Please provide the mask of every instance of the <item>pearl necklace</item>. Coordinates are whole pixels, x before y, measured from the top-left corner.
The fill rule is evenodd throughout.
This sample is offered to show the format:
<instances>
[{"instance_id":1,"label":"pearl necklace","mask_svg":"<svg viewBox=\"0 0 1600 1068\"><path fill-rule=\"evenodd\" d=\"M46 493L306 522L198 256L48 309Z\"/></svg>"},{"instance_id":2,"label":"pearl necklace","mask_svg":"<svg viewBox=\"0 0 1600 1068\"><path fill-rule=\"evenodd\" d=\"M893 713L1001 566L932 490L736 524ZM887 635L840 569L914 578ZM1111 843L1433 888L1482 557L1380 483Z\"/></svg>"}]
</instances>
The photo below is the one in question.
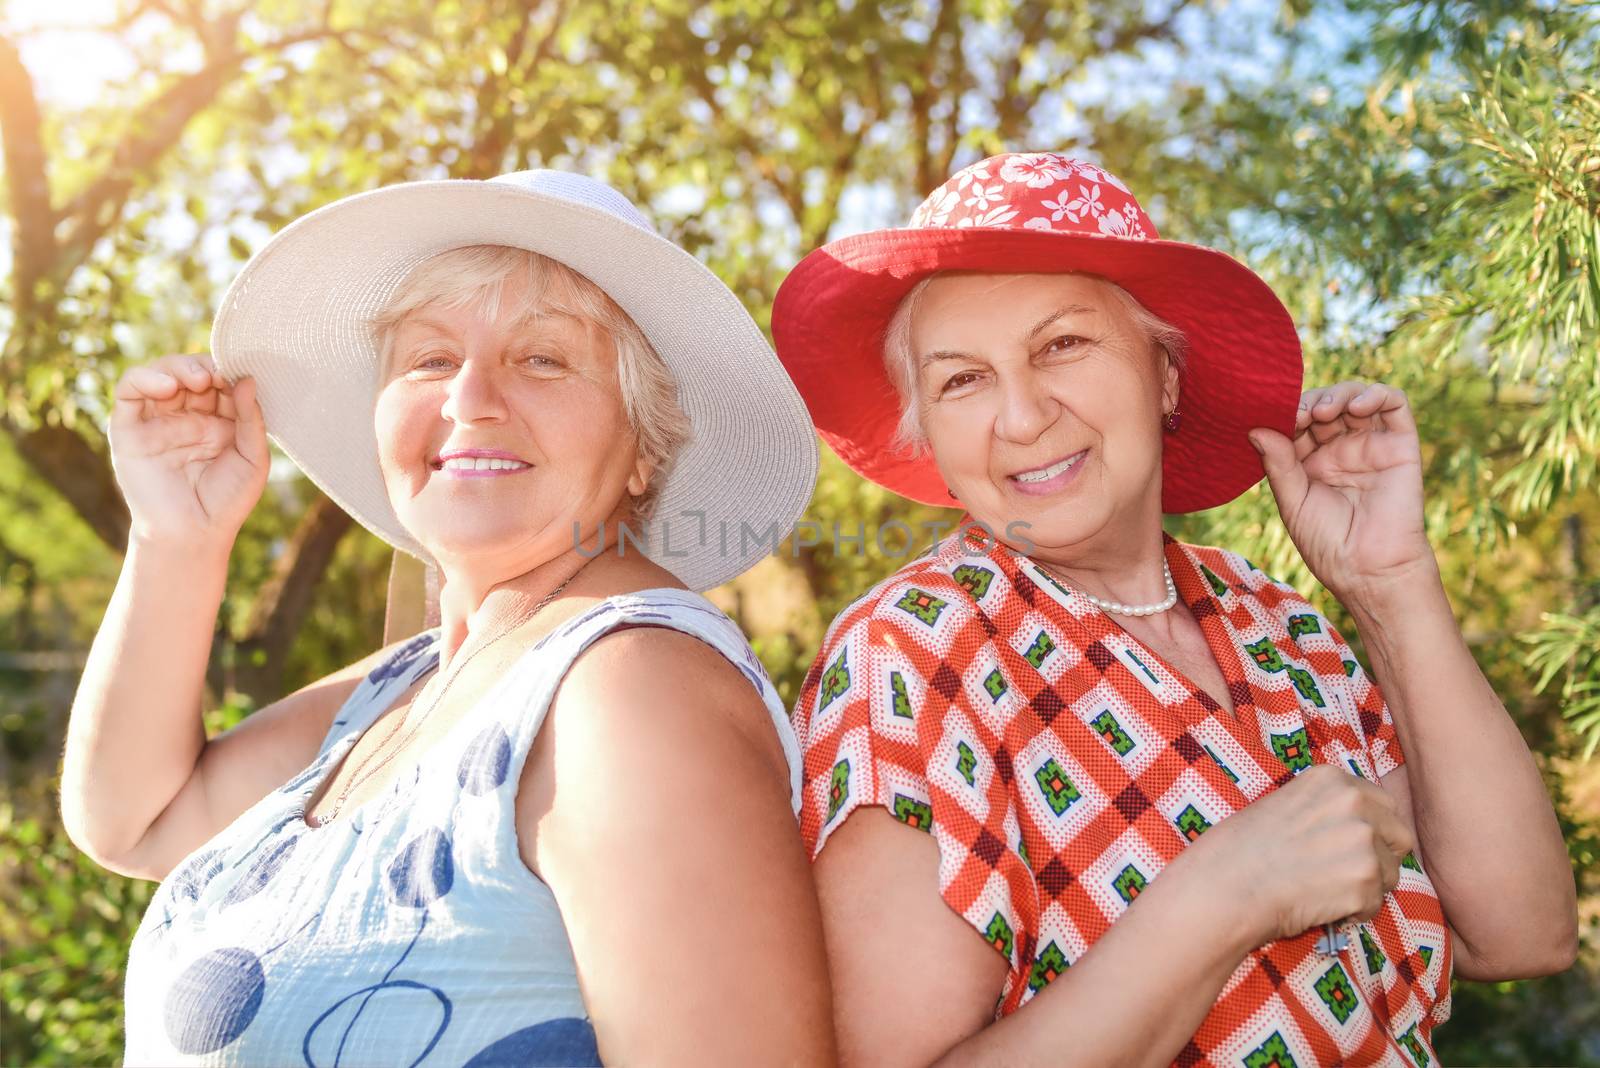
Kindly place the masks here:
<instances>
[{"instance_id":1,"label":"pearl necklace","mask_svg":"<svg viewBox=\"0 0 1600 1068\"><path fill-rule=\"evenodd\" d=\"M1166 597L1160 602L1142 605L1130 605L1115 601L1102 599L1074 586L1074 590L1095 606L1106 613L1140 617L1158 614L1168 611L1176 605L1178 597L1174 581L1169 567L1163 559L1162 567L1166 591ZM1037 561L1030 561L1048 577L1056 581L1058 585L1064 582Z\"/></svg>"}]
</instances>

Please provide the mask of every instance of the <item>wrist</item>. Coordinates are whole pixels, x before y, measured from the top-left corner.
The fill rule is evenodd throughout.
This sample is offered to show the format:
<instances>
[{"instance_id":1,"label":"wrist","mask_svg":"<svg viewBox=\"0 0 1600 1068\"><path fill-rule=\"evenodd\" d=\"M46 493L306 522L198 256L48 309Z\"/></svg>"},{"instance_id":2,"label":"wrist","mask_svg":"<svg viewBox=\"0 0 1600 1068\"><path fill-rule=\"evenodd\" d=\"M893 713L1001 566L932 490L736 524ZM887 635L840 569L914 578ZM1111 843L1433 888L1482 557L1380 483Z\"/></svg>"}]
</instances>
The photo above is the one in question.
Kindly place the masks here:
<instances>
[{"instance_id":1,"label":"wrist","mask_svg":"<svg viewBox=\"0 0 1600 1068\"><path fill-rule=\"evenodd\" d=\"M1442 577L1435 558L1429 553L1405 565L1386 570L1380 574L1358 576L1329 589L1344 607L1360 621L1361 617L1386 615L1395 610L1414 611L1434 600L1446 603Z\"/></svg>"},{"instance_id":2,"label":"wrist","mask_svg":"<svg viewBox=\"0 0 1600 1068\"><path fill-rule=\"evenodd\" d=\"M1223 951L1234 964L1243 959L1253 950L1277 937L1276 911L1263 890L1264 881L1256 878L1238 862L1237 851L1226 848L1231 837L1219 823L1167 865L1161 876L1185 885L1170 888L1198 903L1206 919L1205 927L1224 940Z\"/></svg>"},{"instance_id":3,"label":"wrist","mask_svg":"<svg viewBox=\"0 0 1600 1068\"><path fill-rule=\"evenodd\" d=\"M175 568L191 573L197 568L214 569L225 574L234 542L234 537L220 538L214 535L197 535L139 530L130 530L126 559L130 564L137 563L140 567Z\"/></svg>"}]
</instances>

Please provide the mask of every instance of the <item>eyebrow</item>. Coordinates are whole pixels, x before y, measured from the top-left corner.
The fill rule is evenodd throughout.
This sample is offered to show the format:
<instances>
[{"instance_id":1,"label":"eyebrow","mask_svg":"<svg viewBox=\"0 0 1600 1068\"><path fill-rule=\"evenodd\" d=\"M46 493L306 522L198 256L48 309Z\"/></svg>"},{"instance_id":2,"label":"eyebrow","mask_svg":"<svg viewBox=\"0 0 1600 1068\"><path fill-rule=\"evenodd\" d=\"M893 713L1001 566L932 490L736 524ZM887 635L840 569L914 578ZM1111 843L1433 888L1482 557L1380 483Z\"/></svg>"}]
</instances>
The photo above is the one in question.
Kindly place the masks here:
<instances>
[{"instance_id":1,"label":"eyebrow","mask_svg":"<svg viewBox=\"0 0 1600 1068\"><path fill-rule=\"evenodd\" d=\"M407 327L417 327L445 334L454 335L454 330L444 323L429 318L409 315L402 319L396 325L396 332Z\"/></svg>"},{"instance_id":2,"label":"eyebrow","mask_svg":"<svg viewBox=\"0 0 1600 1068\"><path fill-rule=\"evenodd\" d=\"M1095 309L1079 304L1063 306L1056 311L1047 315L1037 322L1025 336L1024 340L1030 342L1035 339L1038 335L1060 319L1068 315L1075 314L1093 313Z\"/></svg>"},{"instance_id":3,"label":"eyebrow","mask_svg":"<svg viewBox=\"0 0 1600 1068\"><path fill-rule=\"evenodd\" d=\"M959 350L938 350L921 355L920 361L923 366L937 361L973 358L972 354Z\"/></svg>"},{"instance_id":4,"label":"eyebrow","mask_svg":"<svg viewBox=\"0 0 1600 1068\"><path fill-rule=\"evenodd\" d=\"M1033 326L1023 338L1025 343L1031 343L1037 336L1063 317L1075 314L1093 314L1096 309L1080 304L1072 304L1060 308L1046 315ZM921 355L919 363L923 366L939 361L974 358L973 354L962 350L937 350Z\"/></svg>"},{"instance_id":5,"label":"eyebrow","mask_svg":"<svg viewBox=\"0 0 1600 1068\"><path fill-rule=\"evenodd\" d=\"M516 329L538 324L542 321L559 320L566 320L582 324L588 321L585 317L559 309L534 307L524 311L510 324Z\"/></svg>"},{"instance_id":6,"label":"eyebrow","mask_svg":"<svg viewBox=\"0 0 1600 1068\"><path fill-rule=\"evenodd\" d=\"M564 319L580 323L586 321L580 317L561 310L549 309L534 309L521 314L509 324L511 329L518 330L537 325L542 321ZM424 316L413 315L405 317L398 326L412 326L448 335L452 337L456 336L456 331L446 323Z\"/></svg>"}]
</instances>

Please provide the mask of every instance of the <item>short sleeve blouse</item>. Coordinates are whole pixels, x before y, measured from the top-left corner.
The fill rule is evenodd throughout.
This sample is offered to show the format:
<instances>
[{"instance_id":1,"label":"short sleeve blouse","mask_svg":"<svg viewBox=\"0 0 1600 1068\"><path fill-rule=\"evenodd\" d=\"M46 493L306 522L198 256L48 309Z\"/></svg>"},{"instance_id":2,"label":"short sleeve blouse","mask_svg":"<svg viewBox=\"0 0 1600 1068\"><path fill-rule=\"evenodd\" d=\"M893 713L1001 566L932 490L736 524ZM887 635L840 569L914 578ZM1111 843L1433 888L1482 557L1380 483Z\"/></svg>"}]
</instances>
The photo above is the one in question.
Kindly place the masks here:
<instances>
[{"instance_id":1,"label":"short sleeve blouse","mask_svg":"<svg viewBox=\"0 0 1600 1068\"><path fill-rule=\"evenodd\" d=\"M1230 551L1166 542L1166 555L1177 589L1198 622L1227 683L1235 717L1091 604L1012 551L952 537L871 591L836 619L802 688L793 717L804 754L803 832L814 857L854 809L877 804L939 844L941 894L1010 964L995 1015L1014 1012L1080 958L1177 854L1207 829L1317 763L1333 764L1375 782L1404 759L1384 698L1330 623L1303 598ZM1345 924L1348 948L1334 956L1318 951L1318 930L1261 946L1241 963L1177 1063L1197 1065L1430 1064L1432 1027L1449 1017L1450 944L1442 910L1428 876L1409 854L1397 886L1372 922Z\"/></svg>"}]
</instances>

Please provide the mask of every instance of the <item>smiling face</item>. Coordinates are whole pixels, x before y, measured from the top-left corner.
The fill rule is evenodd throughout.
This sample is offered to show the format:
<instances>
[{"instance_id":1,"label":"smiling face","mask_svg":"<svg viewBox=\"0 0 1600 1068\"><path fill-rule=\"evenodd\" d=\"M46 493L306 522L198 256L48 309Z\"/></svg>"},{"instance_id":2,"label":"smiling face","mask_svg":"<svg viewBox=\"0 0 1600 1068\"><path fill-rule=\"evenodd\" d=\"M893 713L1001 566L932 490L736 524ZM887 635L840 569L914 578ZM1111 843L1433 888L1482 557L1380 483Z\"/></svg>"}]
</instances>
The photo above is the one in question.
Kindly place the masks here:
<instances>
[{"instance_id":1,"label":"smiling face","mask_svg":"<svg viewBox=\"0 0 1600 1068\"><path fill-rule=\"evenodd\" d=\"M920 294L910 326L910 351L915 361L914 389L921 431L949 488L974 517L1002 535L1010 523L1026 523L1025 537L1044 558L1072 556L1117 542L1160 521L1162 420L1177 402L1178 369L1150 339L1106 282L1085 275L998 275L954 274L935 277Z\"/></svg>"},{"instance_id":2,"label":"smiling face","mask_svg":"<svg viewBox=\"0 0 1600 1068\"><path fill-rule=\"evenodd\" d=\"M446 568L488 569L508 576L520 574L573 548L574 526L590 535L601 521L627 515L629 501L647 488L654 466L640 458L619 385L616 347L607 333L591 321L530 300L527 279L514 274L505 279L496 299L452 307L429 303L408 314L396 324L374 412L380 464L392 506L403 525Z\"/></svg>"}]
</instances>

